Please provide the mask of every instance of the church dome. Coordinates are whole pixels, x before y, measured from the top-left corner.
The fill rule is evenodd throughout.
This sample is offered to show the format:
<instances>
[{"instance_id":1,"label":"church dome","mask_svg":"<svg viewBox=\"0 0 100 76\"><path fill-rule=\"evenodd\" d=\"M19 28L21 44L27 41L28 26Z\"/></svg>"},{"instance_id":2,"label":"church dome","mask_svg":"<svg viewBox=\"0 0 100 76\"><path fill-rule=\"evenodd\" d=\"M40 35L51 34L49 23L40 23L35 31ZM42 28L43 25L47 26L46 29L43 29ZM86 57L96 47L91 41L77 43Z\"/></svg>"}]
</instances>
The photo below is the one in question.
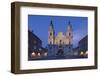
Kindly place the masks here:
<instances>
[{"instance_id":1,"label":"church dome","mask_svg":"<svg viewBox=\"0 0 100 76\"><path fill-rule=\"evenodd\" d=\"M59 32L58 35L62 36L63 34L63 32Z\"/></svg>"}]
</instances>

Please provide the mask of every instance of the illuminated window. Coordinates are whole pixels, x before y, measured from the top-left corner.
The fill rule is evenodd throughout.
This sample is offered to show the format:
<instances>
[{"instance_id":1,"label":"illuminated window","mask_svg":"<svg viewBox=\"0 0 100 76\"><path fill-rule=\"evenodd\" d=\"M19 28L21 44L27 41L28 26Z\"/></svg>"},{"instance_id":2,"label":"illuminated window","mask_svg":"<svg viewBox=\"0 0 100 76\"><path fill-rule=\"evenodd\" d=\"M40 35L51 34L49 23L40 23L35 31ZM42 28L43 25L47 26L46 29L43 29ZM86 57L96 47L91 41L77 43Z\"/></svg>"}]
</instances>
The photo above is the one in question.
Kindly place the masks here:
<instances>
[{"instance_id":1,"label":"illuminated window","mask_svg":"<svg viewBox=\"0 0 100 76\"><path fill-rule=\"evenodd\" d=\"M72 33L69 33L69 37L71 34Z\"/></svg>"}]
</instances>

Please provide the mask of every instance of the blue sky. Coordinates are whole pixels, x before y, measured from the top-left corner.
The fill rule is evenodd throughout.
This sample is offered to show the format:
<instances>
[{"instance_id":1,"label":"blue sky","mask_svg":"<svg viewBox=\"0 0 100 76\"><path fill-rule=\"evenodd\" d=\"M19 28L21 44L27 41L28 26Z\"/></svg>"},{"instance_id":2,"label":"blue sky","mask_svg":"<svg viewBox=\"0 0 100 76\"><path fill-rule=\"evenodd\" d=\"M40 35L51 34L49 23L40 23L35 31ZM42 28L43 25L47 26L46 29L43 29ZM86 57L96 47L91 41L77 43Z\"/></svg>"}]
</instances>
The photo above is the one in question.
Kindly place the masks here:
<instances>
[{"instance_id":1,"label":"blue sky","mask_svg":"<svg viewBox=\"0 0 100 76\"><path fill-rule=\"evenodd\" d=\"M73 30L73 45L75 48L78 44L78 41L82 39L82 38L88 34L88 18L86 17L81 17L67 16L54 16L40 15L28 15L28 29L32 31L34 31L34 32L42 41L43 46L45 47L48 43L48 28L50 24L51 19L53 22L54 27L56 36L58 32L64 32L65 33L67 29L68 23L70 20Z\"/></svg>"}]
</instances>

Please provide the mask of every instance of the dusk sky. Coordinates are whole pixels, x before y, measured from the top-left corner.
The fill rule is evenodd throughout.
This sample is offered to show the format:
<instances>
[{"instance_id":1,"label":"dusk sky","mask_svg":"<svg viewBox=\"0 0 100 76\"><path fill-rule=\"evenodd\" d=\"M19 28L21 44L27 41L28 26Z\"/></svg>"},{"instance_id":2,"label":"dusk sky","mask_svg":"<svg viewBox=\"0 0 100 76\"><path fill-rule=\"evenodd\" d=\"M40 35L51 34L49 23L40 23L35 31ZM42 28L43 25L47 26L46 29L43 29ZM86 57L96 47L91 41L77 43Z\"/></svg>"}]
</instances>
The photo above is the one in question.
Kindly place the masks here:
<instances>
[{"instance_id":1,"label":"dusk sky","mask_svg":"<svg viewBox=\"0 0 100 76\"><path fill-rule=\"evenodd\" d=\"M79 39L80 40L88 34L88 18L86 17L81 17L67 16L54 16L40 15L28 15L28 29L34 32L34 34L38 36L42 41L43 47L45 47L48 43L48 28L52 19L55 31L56 36L58 32L63 32L64 34L67 30L68 22L70 21L71 24L73 29L73 45L75 48L78 44Z\"/></svg>"}]
</instances>

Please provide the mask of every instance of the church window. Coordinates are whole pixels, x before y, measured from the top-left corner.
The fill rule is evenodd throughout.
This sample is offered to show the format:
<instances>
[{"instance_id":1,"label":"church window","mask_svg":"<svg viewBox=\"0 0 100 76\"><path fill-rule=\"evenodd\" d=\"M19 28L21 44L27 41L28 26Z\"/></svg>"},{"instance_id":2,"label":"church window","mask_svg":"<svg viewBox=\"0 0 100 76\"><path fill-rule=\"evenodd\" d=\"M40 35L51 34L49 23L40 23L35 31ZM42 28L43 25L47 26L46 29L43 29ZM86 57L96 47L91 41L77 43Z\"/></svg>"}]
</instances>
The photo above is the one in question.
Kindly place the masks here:
<instances>
[{"instance_id":1,"label":"church window","mask_svg":"<svg viewBox=\"0 0 100 76\"><path fill-rule=\"evenodd\" d=\"M60 40L60 44L62 41L63 40Z\"/></svg>"},{"instance_id":2,"label":"church window","mask_svg":"<svg viewBox=\"0 0 100 76\"><path fill-rule=\"evenodd\" d=\"M69 37L71 34L72 33L69 33Z\"/></svg>"},{"instance_id":3,"label":"church window","mask_svg":"<svg viewBox=\"0 0 100 76\"><path fill-rule=\"evenodd\" d=\"M71 44L70 40L69 43L70 44Z\"/></svg>"},{"instance_id":4,"label":"church window","mask_svg":"<svg viewBox=\"0 0 100 76\"><path fill-rule=\"evenodd\" d=\"M64 41L63 44L64 46Z\"/></svg>"},{"instance_id":5,"label":"church window","mask_svg":"<svg viewBox=\"0 0 100 76\"><path fill-rule=\"evenodd\" d=\"M52 34L53 33L50 33L50 37Z\"/></svg>"}]
</instances>

